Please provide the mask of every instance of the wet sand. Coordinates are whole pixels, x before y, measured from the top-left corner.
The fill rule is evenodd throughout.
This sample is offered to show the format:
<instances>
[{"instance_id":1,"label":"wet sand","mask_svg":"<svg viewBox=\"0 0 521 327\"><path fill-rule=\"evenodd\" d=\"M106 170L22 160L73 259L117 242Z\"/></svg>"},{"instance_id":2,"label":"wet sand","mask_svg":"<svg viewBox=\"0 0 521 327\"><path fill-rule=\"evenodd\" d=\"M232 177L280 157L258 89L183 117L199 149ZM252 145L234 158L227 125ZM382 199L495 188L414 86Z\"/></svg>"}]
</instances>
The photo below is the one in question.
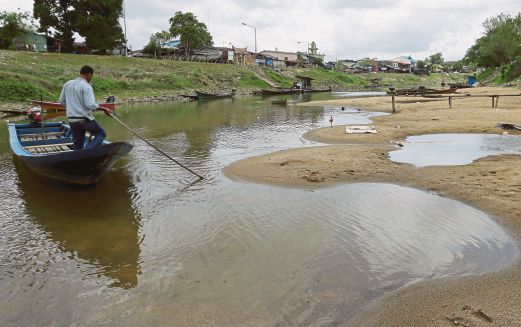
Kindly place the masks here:
<instances>
[{"instance_id":1,"label":"wet sand","mask_svg":"<svg viewBox=\"0 0 521 327\"><path fill-rule=\"evenodd\" d=\"M413 165L392 162L388 158L388 152L398 148L397 144L410 135L441 133L481 133L521 135L521 131L506 131L497 127L496 123L503 122L521 125L521 97L502 97L499 101L499 108L491 108L491 97L470 97L453 99L453 108L449 109L448 99L429 99L417 97L396 97L396 114L372 118L379 134L345 134L345 125L318 129L305 133L304 138L331 145L286 150L239 161L225 168L226 175L234 179L286 187L309 188L327 187L337 183L376 182L392 183L429 191L443 196L461 201L488 213L520 242L521 239L521 157L514 155L485 157L465 166L431 166L417 169ZM351 321L352 326L521 326L521 261L502 272L478 276L439 278L424 281L399 289L370 304ZM315 102L300 105L339 106L347 106L369 111L391 112L391 97L343 99ZM458 90L462 94L521 94L521 90L517 88L480 87Z\"/></svg>"}]
</instances>

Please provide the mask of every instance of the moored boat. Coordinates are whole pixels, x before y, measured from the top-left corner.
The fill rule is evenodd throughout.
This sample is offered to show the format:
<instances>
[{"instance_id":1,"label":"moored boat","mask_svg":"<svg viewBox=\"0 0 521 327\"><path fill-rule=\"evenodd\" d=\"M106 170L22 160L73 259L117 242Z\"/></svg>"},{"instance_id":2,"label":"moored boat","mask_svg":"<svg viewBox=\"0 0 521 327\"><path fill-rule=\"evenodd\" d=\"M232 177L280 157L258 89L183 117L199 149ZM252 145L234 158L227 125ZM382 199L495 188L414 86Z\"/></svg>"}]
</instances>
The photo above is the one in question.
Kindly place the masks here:
<instances>
[{"instance_id":1,"label":"moored boat","mask_svg":"<svg viewBox=\"0 0 521 327\"><path fill-rule=\"evenodd\" d=\"M308 93L327 92L331 92L332 90L330 87L326 89L312 89L292 88L288 88L266 89L261 89L260 91L261 95L266 96L278 95L291 94Z\"/></svg>"},{"instance_id":2,"label":"moored boat","mask_svg":"<svg viewBox=\"0 0 521 327\"><path fill-rule=\"evenodd\" d=\"M455 93L457 90L457 88L452 88L439 90L435 89L426 88L422 86L421 86L417 88L407 89L402 89L388 88L391 90L387 92L387 94L392 95L415 95L442 94L446 94Z\"/></svg>"},{"instance_id":3,"label":"moored boat","mask_svg":"<svg viewBox=\"0 0 521 327\"><path fill-rule=\"evenodd\" d=\"M326 92L331 92L332 90L332 88L330 87L326 89L312 89L309 91L313 93Z\"/></svg>"},{"instance_id":4,"label":"moored boat","mask_svg":"<svg viewBox=\"0 0 521 327\"><path fill-rule=\"evenodd\" d=\"M280 88L282 89L261 89L261 95L266 96L276 95L291 94L295 94L304 92L304 90L302 89L293 89L295 88L284 89Z\"/></svg>"},{"instance_id":5,"label":"moored boat","mask_svg":"<svg viewBox=\"0 0 521 327\"><path fill-rule=\"evenodd\" d=\"M224 98L233 97L235 94L235 90L230 91L232 92L222 93L214 93L216 94L202 92L200 91L196 91L197 97L199 100L204 99L213 99Z\"/></svg>"},{"instance_id":6,"label":"moored boat","mask_svg":"<svg viewBox=\"0 0 521 327\"><path fill-rule=\"evenodd\" d=\"M105 172L121 157L126 154L132 149L132 145L125 142L112 142L104 141L103 144L92 148L73 151L70 127L62 122L37 123L37 122L22 124L8 123L11 148L16 158L22 161L35 173L69 184L82 185L88 185L97 183Z\"/></svg>"},{"instance_id":7,"label":"moored boat","mask_svg":"<svg viewBox=\"0 0 521 327\"><path fill-rule=\"evenodd\" d=\"M65 107L59 102L48 101L38 100L29 100L35 105L36 105L40 106L43 110L50 111L65 111ZM99 103L99 106L114 111L116 106L117 105L113 102L106 102L102 103Z\"/></svg>"}]
</instances>

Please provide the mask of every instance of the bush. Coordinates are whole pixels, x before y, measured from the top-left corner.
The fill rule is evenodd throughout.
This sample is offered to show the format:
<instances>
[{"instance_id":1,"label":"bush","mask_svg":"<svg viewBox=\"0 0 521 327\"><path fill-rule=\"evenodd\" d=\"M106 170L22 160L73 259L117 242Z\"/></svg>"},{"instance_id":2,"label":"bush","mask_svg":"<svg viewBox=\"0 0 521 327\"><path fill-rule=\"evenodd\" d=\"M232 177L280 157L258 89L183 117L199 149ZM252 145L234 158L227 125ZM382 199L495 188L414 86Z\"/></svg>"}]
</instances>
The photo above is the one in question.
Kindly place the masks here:
<instances>
[{"instance_id":1,"label":"bush","mask_svg":"<svg viewBox=\"0 0 521 327\"><path fill-rule=\"evenodd\" d=\"M22 101L29 99L36 99L52 97L55 96L47 90L32 83L22 81L15 79L0 79L0 99Z\"/></svg>"},{"instance_id":2,"label":"bush","mask_svg":"<svg viewBox=\"0 0 521 327\"><path fill-rule=\"evenodd\" d=\"M501 75L503 81L508 82L513 80L521 76L521 56L520 56L515 59L509 64L503 67L502 66Z\"/></svg>"}]
</instances>

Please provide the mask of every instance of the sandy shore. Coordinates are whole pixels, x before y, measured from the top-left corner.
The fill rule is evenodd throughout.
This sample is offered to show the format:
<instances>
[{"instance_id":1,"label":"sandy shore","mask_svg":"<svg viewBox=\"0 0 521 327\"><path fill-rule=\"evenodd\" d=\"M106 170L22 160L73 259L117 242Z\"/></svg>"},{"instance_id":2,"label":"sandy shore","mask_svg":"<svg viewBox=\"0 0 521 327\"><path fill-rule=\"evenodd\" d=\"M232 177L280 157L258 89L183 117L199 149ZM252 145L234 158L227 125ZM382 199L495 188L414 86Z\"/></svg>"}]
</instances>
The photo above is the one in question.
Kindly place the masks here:
<instances>
[{"instance_id":1,"label":"sandy shore","mask_svg":"<svg viewBox=\"0 0 521 327\"><path fill-rule=\"evenodd\" d=\"M397 147L396 143L411 135L438 133L490 133L501 134L506 131L495 126L499 121L521 125L521 97L502 97L499 101L499 108L491 108L491 97L471 97L453 99L453 108L449 109L448 100L396 97L397 114L373 118L378 134L345 134L344 125L310 131L303 136L308 139L329 144L325 146L287 150L239 161L226 168L225 172L230 178L287 187L314 188L326 187L336 183L365 182L383 182L397 184L435 192L443 196L459 200L488 213L517 239L521 242L521 157L509 155L483 158L465 166L435 166L416 168L411 165L391 162L387 153ZM371 304L351 321L352 326L521 326L521 260L515 265L501 272L481 276L433 279L414 284L391 293ZM376 98L345 99L315 102L301 105L336 106L346 106L360 108L364 110L391 112L391 101L389 97ZM485 94L521 94L521 90L514 88L497 88L482 87L473 89L461 89L458 93ZM521 135L521 132L507 131L513 135Z\"/></svg>"}]
</instances>

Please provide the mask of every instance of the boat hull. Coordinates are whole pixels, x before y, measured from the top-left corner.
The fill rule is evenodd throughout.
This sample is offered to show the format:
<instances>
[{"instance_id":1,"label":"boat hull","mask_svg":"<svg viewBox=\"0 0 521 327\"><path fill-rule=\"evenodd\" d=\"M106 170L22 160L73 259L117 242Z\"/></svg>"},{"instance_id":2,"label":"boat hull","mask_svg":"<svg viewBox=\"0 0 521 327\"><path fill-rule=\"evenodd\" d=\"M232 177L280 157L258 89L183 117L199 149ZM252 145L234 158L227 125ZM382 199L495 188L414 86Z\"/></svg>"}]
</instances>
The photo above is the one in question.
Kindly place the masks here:
<instances>
[{"instance_id":1,"label":"boat hull","mask_svg":"<svg viewBox=\"0 0 521 327\"><path fill-rule=\"evenodd\" d=\"M327 88L329 89L276 89L278 90L272 89L261 89L260 91L261 95L265 96L280 95L291 94L310 93L327 92L331 92L332 88Z\"/></svg>"},{"instance_id":2,"label":"boat hull","mask_svg":"<svg viewBox=\"0 0 521 327\"><path fill-rule=\"evenodd\" d=\"M32 104L39 105L43 110L50 111L64 111L66 110L64 106L61 103L57 102L45 101L35 100L31 100ZM114 111L115 109L116 104L114 103L100 103L99 106L109 110Z\"/></svg>"},{"instance_id":3,"label":"boat hull","mask_svg":"<svg viewBox=\"0 0 521 327\"><path fill-rule=\"evenodd\" d=\"M113 166L116 161L129 152L133 148L130 144L122 142L115 142L88 149L67 152L44 156L17 156L23 162L34 172L41 175L67 184L80 185L91 185L97 183L106 172Z\"/></svg>"},{"instance_id":4,"label":"boat hull","mask_svg":"<svg viewBox=\"0 0 521 327\"><path fill-rule=\"evenodd\" d=\"M439 90L433 89L420 88L416 89L409 89L390 91L386 93L389 95L428 95L445 94L449 94L454 93L459 89L455 88L454 88Z\"/></svg>"},{"instance_id":5,"label":"boat hull","mask_svg":"<svg viewBox=\"0 0 521 327\"><path fill-rule=\"evenodd\" d=\"M301 89L283 89L277 90L261 89L261 95L266 96L276 95L293 94L303 93L305 91Z\"/></svg>"},{"instance_id":6,"label":"boat hull","mask_svg":"<svg viewBox=\"0 0 521 327\"><path fill-rule=\"evenodd\" d=\"M132 149L132 145L125 142L110 142L106 141L101 145L88 149L73 151L68 148L70 137L64 135L68 134L68 126L62 123L46 123L43 128L48 130L41 135L48 136L38 140L21 142L21 137L28 134L23 132L31 129L31 132L40 128L41 124L9 124L10 142L12 150L16 159L26 164L28 168L37 174L68 184L77 185L91 185L97 183L106 172L113 166L116 161ZM61 150L55 151L37 153L28 151L28 147L61 147ZM56 138L49 138L53 134L55 135L61 133L60 129L63 129L63 135ZM34 144L44 144L42 145L32 145Z\"/></svg>"},{"instance_id":7,"label":"boat hull","mask_svg":"<svg viewBox=\"0 0 521 327\"><path fill-rule=\"evenodd\" d=\"M197 99L201 100L208 99L212 99L229 98L233 97L235 94L235 92L233 91L229 93L221 94L211 94L198 91L196 91L197 97Z\"/></svg>"}]
</instances>

